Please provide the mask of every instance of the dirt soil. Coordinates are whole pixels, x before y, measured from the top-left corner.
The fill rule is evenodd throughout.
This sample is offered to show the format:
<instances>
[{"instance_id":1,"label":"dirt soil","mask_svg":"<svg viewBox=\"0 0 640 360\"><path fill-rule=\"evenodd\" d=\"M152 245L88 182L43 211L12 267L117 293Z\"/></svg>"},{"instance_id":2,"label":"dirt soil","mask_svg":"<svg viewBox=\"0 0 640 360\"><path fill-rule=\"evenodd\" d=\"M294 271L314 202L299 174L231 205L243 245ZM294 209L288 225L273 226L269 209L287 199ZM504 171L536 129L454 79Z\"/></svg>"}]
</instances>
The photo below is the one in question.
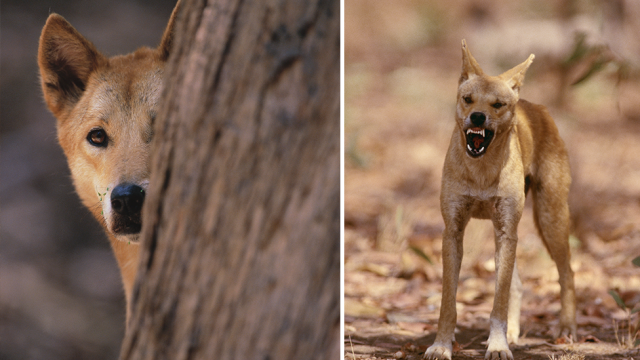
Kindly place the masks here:
<instances>
[{"instance_id":1,"label":"dirt soil","mask_svg":"<svg viewBox=\"0 0 640 360\"><path fill-rule=\"evenodd\" d=\"M573 181L570 198L572 221L571 248L577 295L577 339L554 338L560 308L558 274L534 228L530 198L519 226L518 267L524 288L519 345L511 346L515 359L640 359L640 350L629 343L629 322L631 318L631 337L637 336L638 314L628 315L607 292L615 289L630 308L640 303L640 269L630 263L640 252L640 88L636 77L617 82L618 67L609 64L603 71L576 86L568 86L585 68L562 68L563 60L570 55L573 37L571 28L566 30L567 39L548 38L549 46L536 48L525 33L520 41L510 41L512 54L497 53L510 33L521 31L522 22L544 24L559 22L551 1L539 1L536 14L517 8L491 8L492 1L449 0L446 7L430 1L365 2L353 0L345 3L345 350L344 359L421 359L427 347L433 343L437 329L442 283L441 243L444 226L439 208L441 170L454 123L453 119L457 82L461 65L460 40L465 37L473 54L489 74L497 74L523 61L533 51L537 56L525 80L520 97L547 105L569 150ZM472 220L465 233L464 256L457 299L458 318L454 359L484 359L490 310L493 302L495 274L493 228L489 221ZM585 10L574 16L596 16Z\"/></svg>"}]
</instances>

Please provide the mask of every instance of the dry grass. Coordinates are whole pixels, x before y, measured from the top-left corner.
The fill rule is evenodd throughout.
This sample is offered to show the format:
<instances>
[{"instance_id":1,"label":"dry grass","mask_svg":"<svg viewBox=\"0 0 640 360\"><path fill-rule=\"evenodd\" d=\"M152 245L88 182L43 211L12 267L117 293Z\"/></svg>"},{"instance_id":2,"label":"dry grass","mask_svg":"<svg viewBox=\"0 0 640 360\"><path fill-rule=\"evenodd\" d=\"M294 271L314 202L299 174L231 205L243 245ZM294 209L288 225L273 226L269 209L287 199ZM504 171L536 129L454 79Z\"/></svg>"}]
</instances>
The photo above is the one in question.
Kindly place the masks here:
<instances>
[{"instance_id":1,"label":"dry grass","mask_svg":"<svg viewBox=\"0 0 640 360\"><path fill-rule=\"evenodd\" d=\"M549 356L549 360L584 360L586 355L574 353L566 353L568 354L563 354L558 356L557 358L555 354Z\"/></svg>"}]
</instances>

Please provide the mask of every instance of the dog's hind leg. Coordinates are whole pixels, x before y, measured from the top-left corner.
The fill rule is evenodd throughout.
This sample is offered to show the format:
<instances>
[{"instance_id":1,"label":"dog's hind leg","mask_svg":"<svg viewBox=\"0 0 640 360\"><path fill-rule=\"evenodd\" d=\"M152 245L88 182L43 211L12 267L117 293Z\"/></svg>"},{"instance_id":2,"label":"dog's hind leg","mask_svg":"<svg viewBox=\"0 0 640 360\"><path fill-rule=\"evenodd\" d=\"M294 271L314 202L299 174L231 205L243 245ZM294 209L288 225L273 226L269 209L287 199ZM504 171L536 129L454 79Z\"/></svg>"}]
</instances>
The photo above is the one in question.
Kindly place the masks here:
<instances>
[{"instance_id":1,"label":"dog's hind leg","mask_svg":"<svg viewBox=\"0 0 640 360\"><path fill-rule=\"evenodd\" d=\"M521 308L522 290L522 285L517 268L517 259L514 263L514 266L510 290L507 330L507 341L511 344L517 344L520 331L520 323L519 325Z\"/></svg>"},{"instance_id":2,"label":"dog's hind leg","mask_svg":"<svg viewBox=\"0 0 640 360\"><path fill-rule=\"evenodd\" d=\"M541 164L539 173L543 175L532 183L532 192L534 203L534 220L543 241L558 269L561 292L561 304L560 325L558 336L571 335L576 340L576 304L573 272L570 266L570 251L569 242L570 218L568 204L568 193L571 180L568 162L556 163Z\"/></svg>"}]
</instances>

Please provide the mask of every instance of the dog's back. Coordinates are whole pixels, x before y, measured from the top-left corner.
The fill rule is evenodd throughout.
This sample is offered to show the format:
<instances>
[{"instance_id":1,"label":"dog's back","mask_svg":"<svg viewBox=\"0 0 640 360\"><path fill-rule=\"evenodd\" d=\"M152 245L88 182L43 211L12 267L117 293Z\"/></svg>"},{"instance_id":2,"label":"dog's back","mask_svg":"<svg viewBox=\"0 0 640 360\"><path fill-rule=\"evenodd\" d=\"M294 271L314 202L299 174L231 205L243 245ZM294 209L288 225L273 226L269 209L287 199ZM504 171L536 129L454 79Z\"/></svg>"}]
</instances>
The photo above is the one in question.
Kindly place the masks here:
<instances>
[{"instance_id":1,"label":"dog's back","mask_svg":"<svg viewBox=\"0 0 640 360\"><path fill-rule=\"evenodd\" d=\"M568 192L571 181L567 150L564 142L560 136L557 126L545 106L536 104L520 99L516 108L516 114L518 119L517 130L525 171L526 191L532 186L541 187L545 180L555 182Z\"/></svg>"}]
</instances>

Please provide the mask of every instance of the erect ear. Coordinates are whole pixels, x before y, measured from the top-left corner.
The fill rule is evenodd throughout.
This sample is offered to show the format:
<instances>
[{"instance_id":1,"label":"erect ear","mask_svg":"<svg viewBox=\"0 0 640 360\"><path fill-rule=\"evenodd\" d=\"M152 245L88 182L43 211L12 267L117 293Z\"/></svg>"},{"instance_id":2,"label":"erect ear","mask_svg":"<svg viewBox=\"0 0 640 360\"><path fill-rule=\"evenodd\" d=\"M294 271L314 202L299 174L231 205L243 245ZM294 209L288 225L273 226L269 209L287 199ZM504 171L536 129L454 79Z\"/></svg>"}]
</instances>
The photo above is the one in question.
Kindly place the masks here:
<instances>
[{"instance_id":1,"label":"erect ear","mask_svg":"<svg viewBox=\"0 0 640 360\"><path fill-rule=\"evenodd\" d=\"M160 57L162 61L167 61L172 47L175 34L175 24L177 19L177 15L181 4L181 0L178 0L173 10L167 26L165 30L160 44L158 48L160 52Z\"/></svg>"},{"instance_id":2,"label":"erect ear","mask_svg":"<svg viewBox=\"0 0 640 360\"><path fill-rule=\"evenodd\" d=\"M463 38L462 43L462 60L463 60L461 77L460 78L459 83L463 82L474 76L484 75L484 73L475 59L471 54L468 48L465 40Z\"/></svg>"},{"instance_id":3,"label":"erect ear","mask_svg":"<svg viewBox=\"0 0 640 360\"><path fill-rule=\"evenodd\" d=\"M502 79L515 91L513 92L519 93L519 90L522 84L527 70L535 57L532 53L527 60L511 69L498 76Z\"/></svg>"},{"instance_id":4,"label":"erect ear","mask_svg":"<svg viewBox=\"0 0 640 360\"><path fill-rule=\"evenodd\" d=\"M90 75L100 64L108 62L106 58L96 50L95 46L87 40L61 16L57 14L51 14L43 28L39 43L38 58L38 63L40 71L41 83L46 103L53 114L57 117L72 108L85 90Z\"/></svg>"}]
</instances>

